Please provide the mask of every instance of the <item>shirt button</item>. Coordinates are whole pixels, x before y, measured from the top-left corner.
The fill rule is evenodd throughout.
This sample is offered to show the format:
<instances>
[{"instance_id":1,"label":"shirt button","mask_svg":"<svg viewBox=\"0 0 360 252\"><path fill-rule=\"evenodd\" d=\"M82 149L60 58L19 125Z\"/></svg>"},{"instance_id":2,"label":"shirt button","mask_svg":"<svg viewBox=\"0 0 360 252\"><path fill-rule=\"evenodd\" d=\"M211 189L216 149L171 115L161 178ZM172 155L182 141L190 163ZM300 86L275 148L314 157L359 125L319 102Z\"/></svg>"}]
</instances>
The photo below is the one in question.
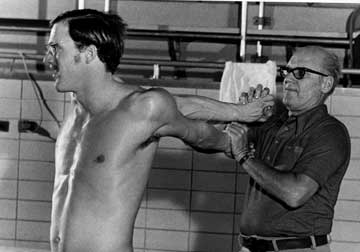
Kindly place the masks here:
<instances>
[{"instance_id":1,"label":"shirt button","mask_svg":"<svg viewBox=\"0 0 360 252\"><path fill-rule=\"evenodd\" d=\"M270 158L270 157L269 154L266 158L269 162Z\"/></svg>"},{"instance_id":2,"label":"shirt button","mask_svg":"<svg viewBox=\"0 0 360 252\"><path fill-rule=\"evenodd\" d=\"M275 140L275 144L279 144L279 141L277 140Z\"/></svg>"}]
</instances>

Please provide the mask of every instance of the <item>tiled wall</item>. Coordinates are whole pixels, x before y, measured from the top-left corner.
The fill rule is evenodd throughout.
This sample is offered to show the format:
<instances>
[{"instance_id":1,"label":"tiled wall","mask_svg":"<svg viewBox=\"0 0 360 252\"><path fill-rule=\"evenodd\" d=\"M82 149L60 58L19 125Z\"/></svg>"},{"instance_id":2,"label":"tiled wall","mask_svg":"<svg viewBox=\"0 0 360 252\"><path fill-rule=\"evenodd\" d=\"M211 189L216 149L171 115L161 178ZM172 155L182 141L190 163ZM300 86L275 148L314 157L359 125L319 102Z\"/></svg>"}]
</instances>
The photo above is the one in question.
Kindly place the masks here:
<instances>
[{"instance_id":1,"label":"tiled wall","mask_svg":"<svg viewBox=\"0 0 360 252\"><path fill-rule=\"evenodd\" d=\"M161 251L187 251L228 252L237 251L236 237L239 232L238 223L247 176L236 163L220 154L207 155L193 151L179 140L172 138L163 138L156 156L146 192L137 218L134 236L134 246L136 251L150 252ZM54 144L50 139L30 133L18 133L17 124L19 119L40 120L40 108L29 81L0 79L0 120L10 120L10 132L0 132L0 245L17 246L48 249L52 186L54 171ZM342 184L340 195L336 208L336 212L332 236L333 240L332 247L333 252L356 252L360 251L360 131L360 89L337 89L335 95L328 102L329 110L348 126L352 140L352 158L349 169ZM51 82L39 82L50 106L59 120L63 120L68 108L66 96L55 91ZM197 94L217 98L219 91L187 88L168 88L173 93ZM57 131L56 124L43 107L43 125L55 138Z\"/></svg>"}]
</instances>

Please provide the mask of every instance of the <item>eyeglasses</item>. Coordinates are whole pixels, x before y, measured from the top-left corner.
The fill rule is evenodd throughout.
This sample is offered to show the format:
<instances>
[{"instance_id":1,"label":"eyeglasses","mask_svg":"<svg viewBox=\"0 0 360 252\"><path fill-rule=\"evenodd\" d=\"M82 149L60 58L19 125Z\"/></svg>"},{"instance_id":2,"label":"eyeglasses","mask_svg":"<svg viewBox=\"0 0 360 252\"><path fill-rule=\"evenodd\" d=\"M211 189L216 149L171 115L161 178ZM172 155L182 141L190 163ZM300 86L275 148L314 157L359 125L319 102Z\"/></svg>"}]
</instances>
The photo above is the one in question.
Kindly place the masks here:
<instances>
[{"instance_id":1,"label":"eyeglasses","mask_svg":"<svg viewBox=\"0 0 360 252\"><path fill-rule=\"evenodd\" d=\"M295 78L299 80L303 79L306 73L307 72L323 76L329 76L329 75L304 67L299 67L291 68L284 66L286 67L280 67L279 70L281 77L285 78L289 73L292 73Z\"/></svg>"}]
</instances>

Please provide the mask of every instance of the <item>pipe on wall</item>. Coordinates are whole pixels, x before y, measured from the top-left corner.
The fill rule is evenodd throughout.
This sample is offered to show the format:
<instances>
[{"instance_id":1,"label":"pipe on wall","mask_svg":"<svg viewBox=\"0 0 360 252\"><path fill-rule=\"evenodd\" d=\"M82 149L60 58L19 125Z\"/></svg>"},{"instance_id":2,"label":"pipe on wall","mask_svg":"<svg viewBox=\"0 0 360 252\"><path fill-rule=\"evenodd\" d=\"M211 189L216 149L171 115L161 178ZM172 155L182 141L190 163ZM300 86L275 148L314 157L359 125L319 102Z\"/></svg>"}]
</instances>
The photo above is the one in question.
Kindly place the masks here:
<instances>
[{"instance_id":1,"label":"pipe on wall","mask_svg":"<svg viewBox=\"0 0 360 252\"><path fill-rule=\"evenodd\" d=\"M240 52L240 57L241 61L245 62L246 48L246 42L247 24L247 1L242 1L241 16L241 33Z\"/></svg>"}]
</instances>

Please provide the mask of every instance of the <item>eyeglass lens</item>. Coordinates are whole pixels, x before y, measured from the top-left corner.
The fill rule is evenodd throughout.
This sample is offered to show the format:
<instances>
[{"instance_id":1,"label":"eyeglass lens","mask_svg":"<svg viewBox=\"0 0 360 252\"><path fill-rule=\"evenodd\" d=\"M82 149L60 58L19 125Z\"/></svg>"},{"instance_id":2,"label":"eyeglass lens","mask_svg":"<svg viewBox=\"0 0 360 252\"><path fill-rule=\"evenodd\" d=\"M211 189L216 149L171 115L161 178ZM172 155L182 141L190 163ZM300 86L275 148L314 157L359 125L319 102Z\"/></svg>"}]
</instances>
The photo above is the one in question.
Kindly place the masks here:
<instances>
[{"instance_id":1,"label":"eyeglass lens","mask_svg":"<svg viewBox=\"0 0 360 252\"><path fill-rule=\"evenodd\" d=\"M285 78L289 73L292 73L295 78L299 80L304 78L303 77L305 76L306 70L301 68L295 68L293 69L289 68L285 67L287 68L282 68L280 69L280 73L281 77Z\"/></svg>"}]
</instances>

